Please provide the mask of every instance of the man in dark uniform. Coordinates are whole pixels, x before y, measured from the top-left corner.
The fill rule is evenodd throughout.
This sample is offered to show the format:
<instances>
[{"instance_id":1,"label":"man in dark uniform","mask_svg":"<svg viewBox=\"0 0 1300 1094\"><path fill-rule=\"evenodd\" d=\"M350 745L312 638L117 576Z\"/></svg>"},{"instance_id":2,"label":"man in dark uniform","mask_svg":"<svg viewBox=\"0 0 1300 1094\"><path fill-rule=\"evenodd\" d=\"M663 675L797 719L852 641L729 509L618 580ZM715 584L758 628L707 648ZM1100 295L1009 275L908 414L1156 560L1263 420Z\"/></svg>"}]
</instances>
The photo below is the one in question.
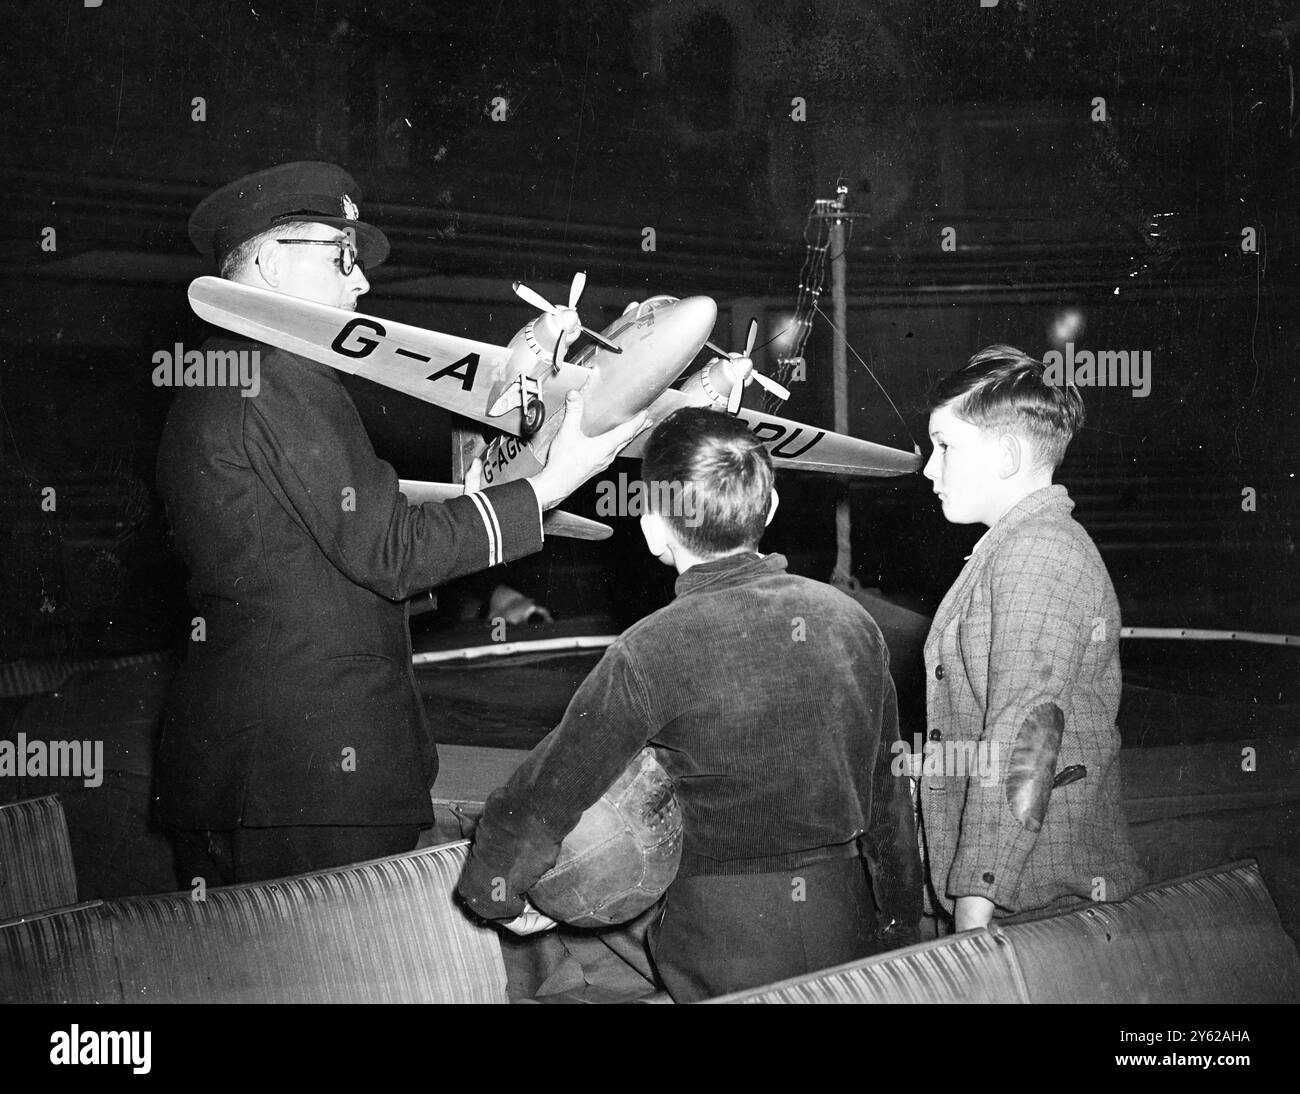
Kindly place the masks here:
<instances>
[{"instance_id":1,"label":"man in dark uniform","mask_svg":"<svg viewBox=\"0 0 1300 1094\"><path fill-rule=\"evenodd\" d=\"M607 465L644 423L638 419L594 439L580 432L581 396L573 396L545 468L536 475L441 503L407 506L392 466L378 459L339 377L330 367L287 352L227 337L208 341L205 352L258 350L261 382L251 398L235 386L182 387L170 410L159 454L158 481L179 550L190 570L189 595L196 611L187 656L171 690L156 765L156 815L174 836L180 882L233 883L304 872L410 850L433 817L429 795L438 761L413 678L406 598L442 582L532 553L542 546L541 513ZM227 279L350 310L369 286L363 269L384 261L390 246L382 232L358 219L355 180L334 165L294 162L239 179L205 199L190 218L190 238Z\"/></svg>"}]
</instances>

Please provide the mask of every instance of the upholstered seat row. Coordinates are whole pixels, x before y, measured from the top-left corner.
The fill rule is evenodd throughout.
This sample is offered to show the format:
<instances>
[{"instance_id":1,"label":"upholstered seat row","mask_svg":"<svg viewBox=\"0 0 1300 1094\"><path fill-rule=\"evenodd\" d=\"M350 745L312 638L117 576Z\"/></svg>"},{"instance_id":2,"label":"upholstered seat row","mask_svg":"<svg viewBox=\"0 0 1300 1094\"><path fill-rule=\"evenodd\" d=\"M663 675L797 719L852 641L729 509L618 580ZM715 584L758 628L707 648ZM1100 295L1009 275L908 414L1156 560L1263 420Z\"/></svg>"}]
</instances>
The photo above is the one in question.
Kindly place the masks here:
<instances>
[{"instance_id":1,"label":"upholstered seat row","mask_svg":"<svg viewBox=\"0 0 1300 1094\"><path fill-rule=\"evenodd\" d=\"M42 910L40 900L76 900L62 812L52 798L0 809L0 893L26 912L0 923L0 1002L507 1002L506 972L498 933L471 920L454 900L454 888L470 844L463 840L357 865L282 880L182 893L124 898ZM943 939L717 1000L713 1002L1300 1002L1300 964L1254 861L1244 861L1147 888L1125 901Z\"/></svg>"},{"instance_id":2,"label":"upholstered seat row","mask_svg":"<svg viewBox=\"0 0 1300 1094\"><path fill-rule=\"evenodd\" d=\"M709 1002L740 1003L821 1002L1083 1003L1227 1003L1300 1001L1300 968L1295 945L1285 932L1255 862L1244 861L1150 887L1119 903L1101 904L1037 920L962 934Z\"/></svg>"},{"instance_id":3,"label":"upholstered seat row","mask_svg":"<svg viewBox=\"0 0 1300 1094\"><path fill-rule=\"evenodd\" d=\"M463 841L355 866L271 882L209 889L200 901L185 893L100 901L0 922L0 1000L43 1002L506 1002L506 973L495 931L472 923L451 897L469 845Z\"/></svg>"}]
</instances>

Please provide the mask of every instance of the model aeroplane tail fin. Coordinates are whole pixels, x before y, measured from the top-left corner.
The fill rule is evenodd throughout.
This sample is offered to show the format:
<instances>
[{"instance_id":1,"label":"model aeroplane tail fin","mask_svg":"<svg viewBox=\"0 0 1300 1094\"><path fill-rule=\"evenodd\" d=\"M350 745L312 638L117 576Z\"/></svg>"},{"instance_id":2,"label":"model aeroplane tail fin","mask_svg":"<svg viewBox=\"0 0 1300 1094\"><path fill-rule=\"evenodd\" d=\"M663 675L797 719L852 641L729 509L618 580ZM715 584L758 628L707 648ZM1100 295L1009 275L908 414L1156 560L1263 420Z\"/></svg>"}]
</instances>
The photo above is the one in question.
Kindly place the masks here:
<instances>
[{"instance_id":1,"label":"model aeroplane tail fin","mask_svg":"<svg viewBox=\"0 0 1300 1094\"><path fill-rule=\"evenodd\" d=\"M607 539L612 535L612 529L609 525L560 510L552 510L544 514L543 527L545 534L595 541ZM465 492L462 484L429 482L399 479L399 487L409 504L416 505L431 501L444 502L452 498L461 496Z\"/></svg>"},{"instance_id":2,"label":"model aeroplane tail fin","mask_svg":"<svg viewBox=\"0 0 1300 1094\"><path fill-rule=\"evenodd\" d=\"M597 541L607 539L612 535L613 529L607 524L556 509L544 514L543 529L546 534L578 539Z\"/></svg>"}]
</instances>

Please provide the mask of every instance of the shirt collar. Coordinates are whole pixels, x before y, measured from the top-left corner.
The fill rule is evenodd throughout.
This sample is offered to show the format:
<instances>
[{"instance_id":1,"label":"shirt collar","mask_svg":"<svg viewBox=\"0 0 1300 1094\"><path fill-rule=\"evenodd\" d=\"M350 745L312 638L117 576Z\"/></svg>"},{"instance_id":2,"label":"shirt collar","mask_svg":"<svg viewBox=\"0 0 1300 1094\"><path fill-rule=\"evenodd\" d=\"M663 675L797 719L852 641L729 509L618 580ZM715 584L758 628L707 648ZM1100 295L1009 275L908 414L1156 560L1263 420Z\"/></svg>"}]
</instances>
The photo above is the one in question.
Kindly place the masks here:
<instances>
[{"instance_id":1,"label":"shirt collar","mask_svg":"<svg viewBox=\"0 0 1300 1094\"><path fill-rule=\"evenodd\" d=\"M969 561L985 542L992 530L990 527L976 542L973 546L970 553L964 559L964 561Z\"/></svg>"},{"instance_id":2,"label":"shirt collar","mask_svg":"<svg viewBox=\"0 0 1300 1094\"><path fill-rule=\"evenodd\" d=\"M737 584L762 574L784 572L787 566L786 557L780 554L763 554L752 551L744 551L695 565L679 575L675 584L675 592L678 597L708 586L727 586Z\"/></svg>"}]
</instances>

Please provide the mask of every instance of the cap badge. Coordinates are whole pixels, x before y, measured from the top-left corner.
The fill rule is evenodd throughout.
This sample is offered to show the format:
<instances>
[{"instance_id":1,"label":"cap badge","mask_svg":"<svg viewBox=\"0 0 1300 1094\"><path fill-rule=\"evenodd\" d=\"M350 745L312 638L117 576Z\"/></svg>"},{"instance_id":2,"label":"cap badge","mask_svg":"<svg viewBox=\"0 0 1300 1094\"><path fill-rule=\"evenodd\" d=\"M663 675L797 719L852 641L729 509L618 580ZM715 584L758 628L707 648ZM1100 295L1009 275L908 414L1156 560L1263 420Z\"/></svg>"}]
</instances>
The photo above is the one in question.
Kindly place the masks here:
<instances>
[{"instance_id":1,"label":"cap badge","mask_svg":"<svg viewBox=\"0 0 1300 1094\"><path fill-rule=\"evenodd\" d=\"M357 220L359 217L359 211L357 206L348 194L344 194L341 199L342 212L344 217L349 220Z\"/></svg>"}]
</instances>

